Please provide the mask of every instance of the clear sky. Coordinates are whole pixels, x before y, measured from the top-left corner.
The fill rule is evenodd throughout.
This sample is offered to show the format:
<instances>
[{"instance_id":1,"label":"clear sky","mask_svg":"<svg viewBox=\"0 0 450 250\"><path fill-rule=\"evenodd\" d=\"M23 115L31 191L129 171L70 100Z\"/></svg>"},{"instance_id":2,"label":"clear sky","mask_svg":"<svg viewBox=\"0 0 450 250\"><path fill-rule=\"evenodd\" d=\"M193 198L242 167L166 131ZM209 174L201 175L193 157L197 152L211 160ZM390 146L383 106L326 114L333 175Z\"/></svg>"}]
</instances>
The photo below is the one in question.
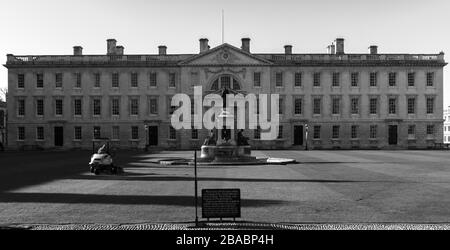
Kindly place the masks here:
<instances>
[{"instance_id":1,"label":"clear sky","mask_svg":"<svg viewBox=\"0 0 450 250\"><path fill-rule=\"evenodd\" d=\"M6 54L10 53L18 55L38 54L72 54L73 45L82 45L84 54L106 54L106 39L114 38L125 47L125 53L136 54L157 53L157 45L167 45L167 53L198 53L198 39L204 37L209 39L211 47L221 44L221 11L225 10L225 42L239 47L241 37L251 37L251 51L259 53L272 52L282 53L284 44L293 44L293 53L324 53L327 46L337 37L345 37L345 49L347 53L365 53L369 45L375 44L379 46L379 53L438 53L443 50L446 54L446 60L450 62L450 1L446 0L270 0L131 0L124 1L109 0L0 0L0 46L1 64L6 63ZM450 105L450 66L446 66L444 76L445 106ZM7 69L1 66L0 73L0 87L7 87Z\"/></svg>"}]
</instances>

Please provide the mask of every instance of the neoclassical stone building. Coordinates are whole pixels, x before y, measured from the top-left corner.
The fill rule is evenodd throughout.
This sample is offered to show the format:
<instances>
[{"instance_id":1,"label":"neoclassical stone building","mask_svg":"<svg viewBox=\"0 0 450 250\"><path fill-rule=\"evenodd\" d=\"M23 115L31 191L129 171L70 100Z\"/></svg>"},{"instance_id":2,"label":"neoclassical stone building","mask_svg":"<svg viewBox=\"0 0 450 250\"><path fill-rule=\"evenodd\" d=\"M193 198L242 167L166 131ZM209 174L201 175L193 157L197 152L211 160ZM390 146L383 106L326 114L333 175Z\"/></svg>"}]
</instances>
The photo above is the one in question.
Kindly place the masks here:
<instances>
[{"instance_id":1,"label":"neoclassical stone building","mask_svg":"<svg viewBox=\"0 0 450 250\"><path fill-rule=\"evenodd\" d=\"M344 39L338 38L328 49L328 53L318 54L294 54L290 45L284 46L284 53L253 53L250 48L250 39L243 37L241 49L226 43L210 49L207 39L200 39L200 51L196 54L168 54L166 46L159 46L159 54L137 55L124 54L124 46L116 46L116 39L107 39L107 53L103 55L83 55L81 46L74 46L73 55L32 55L20 56L9 54L5 65L8 69L8 147L13 149L33 145L48 148L89 148L97 138L109 138L116 146L126 148L143 148L147 145L151 148L187 149L199 147L208 134L208 130L173 130L170 124L170 116L174 109L170 104L171 97L179 92L193 96L193 86L202 85L205 94L219 90L225 86L241 93L278 93L280 97L280 131L278 140L265 141L259 140L260 130L246 130L245 134L254 148L330 149L335 148L427 148L443 141L443 81L444 53L434 54L379 54L376 46L370 46L368 54L347 54L344 50Z\"/></svg>"}]
</instances>

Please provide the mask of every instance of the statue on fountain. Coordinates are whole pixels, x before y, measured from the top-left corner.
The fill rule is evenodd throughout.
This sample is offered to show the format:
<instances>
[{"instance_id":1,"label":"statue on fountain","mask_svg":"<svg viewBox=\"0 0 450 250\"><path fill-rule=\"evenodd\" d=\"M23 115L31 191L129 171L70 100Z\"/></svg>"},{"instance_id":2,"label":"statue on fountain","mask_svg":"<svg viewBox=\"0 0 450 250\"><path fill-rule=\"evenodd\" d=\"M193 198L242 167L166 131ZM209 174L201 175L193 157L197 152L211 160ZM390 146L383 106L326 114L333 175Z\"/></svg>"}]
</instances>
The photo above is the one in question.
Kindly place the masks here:
<instances>
[{"instance_id":1,"label":"statue on fountain","mask_svg":"<svg viewBox=\"0 0 450 250\"><path fill-rule=\"evenodd\" d=\"M237 134L237 145L240 146L245 146L249 145L248 141L248 137L246 137L243 135L243 131L241 128Z\"/></svg>"},{"instance_id":2,"label":"statue on fountain","mask_svg":"<svg viewBox=\"0 0 450 250\"><path fill-rule=\"evenodd\" d=\"M205 140L203 144L204 145L210 145L208 146L216 145L215 134L213 129L212 131L211 129L210 134Z\"/></svg>"}]
</instances>

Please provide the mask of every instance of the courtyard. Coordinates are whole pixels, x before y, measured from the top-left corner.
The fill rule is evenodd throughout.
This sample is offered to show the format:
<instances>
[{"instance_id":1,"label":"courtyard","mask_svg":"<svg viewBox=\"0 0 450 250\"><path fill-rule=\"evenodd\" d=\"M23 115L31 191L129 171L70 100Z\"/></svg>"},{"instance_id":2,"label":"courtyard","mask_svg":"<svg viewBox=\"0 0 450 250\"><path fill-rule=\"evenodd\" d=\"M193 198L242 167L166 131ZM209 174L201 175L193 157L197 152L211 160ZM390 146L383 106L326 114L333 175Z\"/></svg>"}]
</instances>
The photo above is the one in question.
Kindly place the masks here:
<instances>
[{"instance_id":1,"label":"courtyard","mask_svg":"<svg viewBox=\"0 0 450 250\"><path fill-rule=\"evenodd\" d=\"M355 151L256 151L252 153L259 157L293 158L297 160L297 164L281 165L218 166L198 166L199 190L207 188L241 188L242 217L237 220L270 223L450 223L450 151L400 151L359 150ZM78 224L167 223L187 223L195 220L194 195L194 166L176 165L160 165L155 163L159 159L182 157L187 158L194 156L192 151L180 151L151 153L138 151L119 151L115 157L116 163L125 169L124 175L93 175L88 171L89 151L44 151L40 152L0 152L0 225L55 224Z\"/></svg>"}]
</instances>

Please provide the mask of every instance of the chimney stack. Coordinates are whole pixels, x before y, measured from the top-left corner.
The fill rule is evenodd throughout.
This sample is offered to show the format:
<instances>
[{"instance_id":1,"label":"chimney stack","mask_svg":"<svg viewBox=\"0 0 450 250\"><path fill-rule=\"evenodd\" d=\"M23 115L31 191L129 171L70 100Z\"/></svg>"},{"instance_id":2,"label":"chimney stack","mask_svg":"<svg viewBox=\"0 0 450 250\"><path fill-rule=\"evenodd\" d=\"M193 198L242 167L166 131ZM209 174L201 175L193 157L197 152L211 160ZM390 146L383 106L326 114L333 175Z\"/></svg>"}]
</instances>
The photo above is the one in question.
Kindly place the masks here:
<instances>
[{"instance_id":1,"label":"chimney stack","mask_svg":"<svg viewBox=\"0 0 450 250\"><path fill-rule=\"evenodd\" d=\"M167 53L167 47L163 45L159 45L161 46L158 46L159 55L166 55Z\"/></svg>"},{"instance_id":2,"label":"chimney stack","mask_svg":"<svg viewBox=\"0 0 450 250\"><path fill-rule=\"evenodd\" d=\"M200 53L202 53L209 50L208 39L206 38L201 38L200 40L199 38L200 44Z\"/></svg>"},{"instance_id":3,"label":"chimney stack","mask_svg":"<svg viewBox=\"0 0 450 250\"><path fill-rule=\"evenodd\" d=\"M336 54L342 55L343 53L344 55L344 38L336 38L335 43L336 41Z\"/></svg>"},{"instance_id":4,"label":"chimney stack","mask_svg":"<svg viewBox=\"0 0 450 250\"><path fill-rule=\"evenodd\" d=\"M285 52L285 54L288 55L292 54L292 45L286 45L284 46Z\"/></svg>"},{"instance_id":5,"label":"chimney stack","mask_svg":"<svg viewBox=\"0 0 450 250\"><path fill-rule=\"evenodd\" d=\"M80 46L74 46L73 49L73 55L76 56L81 56L82 54L82 50L84 49Z\"/></svg>"},{"instance_id":6,"label":"chimney stack","mask_svg":"<svg viewBox=\"0 0 450 250\"><path fill-rule=\"evenodd\" d=\"M115 51L117 55L123 55L124 53L124 47L122 46L116 46L116 47Z\"/></svg>"},{"instance_id":7,"label":"chimney stack","mask_svg":"<svg viewBox=\"0 0 450 250\"><path fill-rule=\"evenodd\" d=\"M378 54L378 46L372 45L369 47L369 50L370 54L375 55L373 54Z\"/></svg>"},{"instance_id":8,"label":"chimney stack","mask_svg":"<svg viewBox=\"0 0 450 250\"><path fill-rule=\"evenodd\" d=\"M242 38L241 40L242 44L241 49L245 51L246 52L250 53L250 38Z\"/></svg>"},{"instance_id":9,"label":"chimney stack","mask_svg":"<svg viewBox=\"0 0 450 250\"><path fill-rule=\"evenodd\" d=\"M335 48L335 46L333 42L332 44L327 47L328 51L328 54L335 54L336 53Z\"/></svg>"},{"instance_id":10,"label":"chimney stack","mask_svg":"<svg viewBox=\"0 0 450 250\"><path fill-rule=\"evenodd\" d=\"M114 39L107 39L107 55L112 55L116 53L116 45L117 41Z\"/></svg>"}]
</instances>

